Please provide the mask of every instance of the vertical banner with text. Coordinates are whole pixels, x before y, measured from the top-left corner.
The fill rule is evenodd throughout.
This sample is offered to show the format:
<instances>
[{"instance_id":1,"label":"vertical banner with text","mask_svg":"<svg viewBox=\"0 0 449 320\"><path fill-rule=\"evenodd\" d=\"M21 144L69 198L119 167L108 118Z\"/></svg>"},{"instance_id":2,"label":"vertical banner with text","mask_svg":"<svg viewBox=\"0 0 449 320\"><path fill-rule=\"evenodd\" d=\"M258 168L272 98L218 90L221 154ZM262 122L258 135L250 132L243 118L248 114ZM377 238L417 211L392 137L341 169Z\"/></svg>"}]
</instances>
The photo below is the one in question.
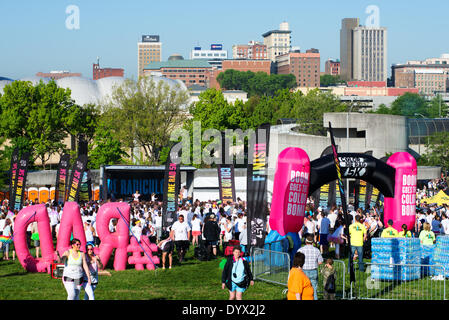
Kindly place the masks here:
<instances>
[{"instance_id":1,"label":"vertical banner with text","mask_svg":"<svg viewBox=\"0 0 449 320\"><path fill-rule=\"evenodd\" d=\"M12 154L10 168L9 176L10 180L9 191L9 209L10 211L14 211L15 194L14 195L15 190L15 186L17 173L19 162L19 152L18 148L15 148Z\"/></svg>"},{"instance_id":2,"label":"vertical banner with text","mask_svg":"<svg viewBox=\"0 0 449 320\"><path fill-rule=\"evenodd\" d=\"M21 157L19 163L18 169L16 177L14 197L15 198L14 209L18 211L22 209L25 192L26 184L26 180L29 162L30 154L29 152L25 152Z\"/></svg>"},{"instance_id":3,"label":"vertical banner with text","mask_svg":"<svg viewBox=\"0 0 449 320\"><path fill-rule=\"evenodd\" d=\"M177 218L178 196L180 189L180 182L181 178L180 171L180 163L175 163L171 160L172 156L171 151L170 152L166 164L165 168L164 181L162 217L162 227L165 229L170 226L175 222Z\"/></svg>"},{"instance_id":4,"label":"vertical banner with text","mask_svg":"<svg viewBox=\"0 0 449 320\"><path fill-rule=\"evenodd\" d=\"M247 223L248 247L246 251L249 254L251 245L262 249L264 244L267 218L267 201L266 192L268 176L268 156L269 152L270 124L265 124L260 126L257 130L255 138L251 140L248 150L247 183Z\"/></svg>"},{"instance_id":5,"label":"vertical banner with text","mask_svg":"<svg viewBox=\"0 0 449 320\"><path fill-rule=\"evenodd\" d=\"M221 160L222 158L221 164L218 164L217 166L219 185L219 197L223 204L225 204L229 201L233 203L236 201L235 187L234 172L234 164L226 164L225 159L226 161L226 153L230 150L226 150L226 140L225 135L226 134L222 133L222 151Z\"/></svg>"},{"instance_id":6,"label":"vertical banner with text","mask_svg":"<svg viewBox=\"0 0 449 320\"><path fill-rule=\"evenodd\" d=\"M73 201L77 202L80 190L83 175L86 168L88 159L86 155L82 154L77 159L73 165L68 186L67 197L67 201Z\"/></svg>"},{"instance_id":7,"label":"vertical banner with text","mask_svg":"<svg viewBox=\"0 0 449 320\"><path fill-rule=\"evenodd\" d=\"M61 158L59 162L56 178L55 191L55 199L56 203L60 204L64 203L66 190L67 188L68 173L70 162L70 155L66 154L64 154Z\"/></svg>"}]
</instances>

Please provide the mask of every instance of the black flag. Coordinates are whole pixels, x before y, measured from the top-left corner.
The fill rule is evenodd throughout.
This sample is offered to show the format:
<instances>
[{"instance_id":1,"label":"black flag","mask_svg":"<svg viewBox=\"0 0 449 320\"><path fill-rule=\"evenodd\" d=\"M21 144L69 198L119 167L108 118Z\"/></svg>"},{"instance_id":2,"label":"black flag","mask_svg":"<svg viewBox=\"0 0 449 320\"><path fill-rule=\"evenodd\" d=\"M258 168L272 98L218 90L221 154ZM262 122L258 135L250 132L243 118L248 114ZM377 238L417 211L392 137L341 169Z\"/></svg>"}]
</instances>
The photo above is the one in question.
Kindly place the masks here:
<instances>
[{"instance_id":1,"label":"black flag","mask_svg":"<svg viewBox=\"0 0 449 320\"><path fill-rule=\"evenodd\" d=\"M180 190L180 164L174 163L171 158L171 149L166 162L164 178L164 187L162 215L162 226L164 230L175 222L177 218L178 197Z\"/></svg>"},{"instance_id":2,"label":"black flag","mask_svg":"<svg viewBox=\"0 0 449 320\"><path fill-rule=\"evenodd\" d=\"M250 255L250 249L252 245L261 249L264 245L267 217L267 205L266 192L268 176L268 159L270 131L270 124L264 124L257 129L255 138L251 140L248 150L247 183L247 228L248 244L246 252Z\"/></svg>"},{"instance_id":3,"label":"black flag","mask_svg":"<svg viewBox=\"0 0 449 320\"><path fill-rule=\"evenodd\" d=\"M235 185L234 174L234 164L232 163L227 164L226 161L226 144L226 140L225 135L226 134L222 133L222 159L221 164L217 165L218 178L219 182L219 197L223 204L225 204L229 201L233 203L236 201Z\"/></svg>"},{"instance_id":4,"label":"black flag","mask_svg":"<svg viewBox=\"0 0 449 320\"><path fill-rule=\"evenodd\" d=\"M68 186L67 197L67 201L73 201L77 202L81 185L83 175L86 168L88 159L86 155L81 154L77 159L73 165Z\"/></svg>"},{"instance_id":5,"label":"black flag","mask_svg":"<svg viewBox=\"0 0 449 320\"><path fill-rule=\"evenodd\" d=\"M29 152L25 152L20 159L15 181L14 204L14 209L18 211L22 209L26 185L26 180L28 168L30 154Z\"/></svg>"},{"instance_id":6,"label":"black flag","mask_svg":"<svg viewBox=\"0 0 449 320\"><path fill-rule=\"evenodd\" d=\"M19 162L19 151L17 147L16 147L12 153L10 169L9 176L10 180L9 191L9 209L10 211L14 211L15 196L15 185Z\"/></svg>"},{"instance_id":7,"label":"black flag","mask_svg":"<svg viewBox=\"0 0 449 320\"><path fill-rule=\"evenodd\" d=\"M57 204L61 204L64 203L65 199L65 195L68 183L68 177L70 161L70 155L66 154L64 154L61 158L59 162L56 178L55 193L55 200Z\"/></svg>"},{"instance_id":8,"label":"black flag","mask_svg":"<svg viewBox=\"0 0 449 320\"><path fill-rule=\"evenodd\" d=\"M329 130L331 139L331 143L333 151L334 161L337 173L337 178L338 188L339 188L342 207L345 219L346 226L344 230L350 246L350 236L349 232L350 220L347 208L345 192L344 188L339 160L332 130L331 124L329 121ZM352 255L350 255L349 260L350 278L350 282L355 282L355 275L353 262Z\"/></svg>"}]
</instances>

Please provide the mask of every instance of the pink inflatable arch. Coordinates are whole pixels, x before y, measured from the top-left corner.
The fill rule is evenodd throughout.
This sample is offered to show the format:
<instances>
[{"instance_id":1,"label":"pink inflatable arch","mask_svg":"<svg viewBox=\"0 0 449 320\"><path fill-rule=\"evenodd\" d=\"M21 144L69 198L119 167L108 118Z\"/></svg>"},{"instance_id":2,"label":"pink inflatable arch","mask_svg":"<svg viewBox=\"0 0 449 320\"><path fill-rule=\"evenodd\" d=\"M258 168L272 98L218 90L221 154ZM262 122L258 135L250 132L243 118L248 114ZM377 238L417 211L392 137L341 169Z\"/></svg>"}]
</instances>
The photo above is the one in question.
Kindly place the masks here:
<instances>
[{"instance_id":1,"label":"pink inflatable arch","mask_svg":"<svg viewBox=\"0 0 449 320\"><path fill-rule=\"evenodd\" d=\"M50 223L48 213L45 204L40 204L27 207L20 211L17 216L14 223L14 244L18 259L22 266L29 272L51 272L51 264L55 258L50 227ZM42 258L37 259L32 256L28 248L26 232L28 225L37 221L40 244Z\"/></svg>"},{"instance_id":2,"label":"pink inflatable arch","mask_svg":"<svg viewBox=\"0 0 449 320\"><path fill-rule=\"evenodd\" d=\"M73 238L79 239L81 242L81 246L80 250L84 252L85 251L86 241L85 233L81 216L80 211L79 205L75 202L66 202L64 205L63 212L58 233L57 249L60 255L61 255L67 250L71 248L70 241L71 236L73 232Z\"/></svg>"},{"instance_id":3,"label":"pink inflatable arch","mask_svg":"<svg viewBox=\"0 0 449 320\"><path fill-rule=\"evenodd\" d=\"M281 236L285 236L288 232L299 232L303 226L305 209L309 189L310 167L310 161L306 152L299 148L290 148L285 149L279 154L274 178L273 193L269 223L271 229L277 231Z\"/></svg>"},{"instance_id":4,"label":"pink inflatable arch","mask_svg":"<svg viewBox=\"0 0 449 320\"><path fill-rule=\"evenodd\" d=\"M129 229L128 227L130 219L130 207L127 203L121 202L110 202L112 203L107 203L101 206L96 217L96 229L101 240L100 249L100 259L106 264L110 257L114 248L115 248L114 270L118 271L126 269L127 257L127 247L129 243ZM118 220L116 228L116 232L111 233L109 230L109 224L111 219L116 219Z\"/></svg>"},{"instance_id":5,"label":"pink inflatable arch","mask_svg":"<svg viewBox=\"0 0 449 320\"><path fill-rule=\"evenodd\" d=\"M416 196L417 174L417 165L415 160L408 152L399 152L394 154L388 159L387 164L388 164L396 169L395 182L395 194L394 198L385 197L384 204L384 224L386 225L388 220L390 219L394 221L393 227L398 230L401 230L402 224L406 224L409 230L414 226L416 213Z\"/></svg>"}]
</instances>

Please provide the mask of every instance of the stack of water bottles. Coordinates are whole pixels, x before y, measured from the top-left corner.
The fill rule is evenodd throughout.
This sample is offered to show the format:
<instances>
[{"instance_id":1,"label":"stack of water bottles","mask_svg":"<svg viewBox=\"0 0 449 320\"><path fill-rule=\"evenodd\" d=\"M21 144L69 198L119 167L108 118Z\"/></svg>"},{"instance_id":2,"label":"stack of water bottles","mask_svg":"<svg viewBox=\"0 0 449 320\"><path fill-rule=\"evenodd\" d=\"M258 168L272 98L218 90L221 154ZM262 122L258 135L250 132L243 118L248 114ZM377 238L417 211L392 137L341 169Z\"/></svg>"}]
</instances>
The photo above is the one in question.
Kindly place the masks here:
<instances>
[{"instance_id":1,"label":"stack of water bottles","mask_svg":"<svg viewBox=\"0 0 449 320\"><path fill-rule=\"evenodd\" d=\"M435 265L434 257L435 245L421 245L421 264L423 265L421 268L421 276L424 277L433 275L433 274L436 269L430 266Z\"/></svg>"},{"instance_id":2,"label":"stack of water bottles","mask_svg":"<svg viewBox=\"0 0 449 320\"><path fill-rule=\"evenodd\" d=\"M419 267L421 256L420 240L416 238L372 238L371 243L372 259L371 278L377 280L398 280L405 281L419 279L420 277L420 267Z\"/></svg>"},{"instance_id":3,"label":"stack of water bottles","mask_svg":"<svg viewBox=\"0 0 449 320\"><path fill-rule=\"evenodd\" d=\"M443 272L445 277L449 277L449 235L443 236L439 235L441 236L437 236L435 249L434 251L433 262L437 265L442 266L444 268L438 267L433 268L432 274L438 276L443 276Z\"/></svg>"}]
</instances>

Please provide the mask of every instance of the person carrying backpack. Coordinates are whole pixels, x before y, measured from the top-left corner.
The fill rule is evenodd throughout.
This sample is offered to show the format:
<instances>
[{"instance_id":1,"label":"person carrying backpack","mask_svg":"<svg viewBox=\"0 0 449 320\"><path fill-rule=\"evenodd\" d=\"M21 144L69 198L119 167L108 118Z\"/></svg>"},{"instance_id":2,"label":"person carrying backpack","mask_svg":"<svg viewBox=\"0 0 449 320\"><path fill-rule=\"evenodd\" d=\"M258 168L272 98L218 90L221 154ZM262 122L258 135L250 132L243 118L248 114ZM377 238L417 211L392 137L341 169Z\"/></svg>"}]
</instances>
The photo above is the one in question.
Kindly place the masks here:
<instances>
[{"instance_id":1,"label":"person carrying backpack","mask_svg":"<svg viewBox=\"0 0 449 320\"><path fill-rule=\"evenodd\" d=\"M333 259L331 258L327 258L325 266L321 269L321 273L323 277L323 299L326 300L335 300L335 293L336 289L335 282L335 274L336 272L334 267L333 266Z\"/></svg>"}]
</instances>

